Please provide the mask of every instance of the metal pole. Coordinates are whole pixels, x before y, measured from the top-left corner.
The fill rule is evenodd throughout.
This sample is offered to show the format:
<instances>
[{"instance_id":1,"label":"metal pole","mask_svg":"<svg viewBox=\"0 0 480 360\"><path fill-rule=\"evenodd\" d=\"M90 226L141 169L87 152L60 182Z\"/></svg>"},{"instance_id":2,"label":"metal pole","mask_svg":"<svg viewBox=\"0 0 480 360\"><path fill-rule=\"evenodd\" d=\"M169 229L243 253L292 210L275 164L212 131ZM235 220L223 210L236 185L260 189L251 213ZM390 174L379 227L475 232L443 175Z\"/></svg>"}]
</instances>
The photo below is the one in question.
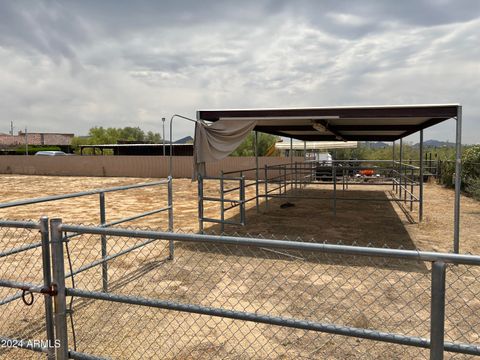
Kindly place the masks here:
<instances>
[{"instance_id":1,"label":"metal pole","mask_svg":"<svg viewBox=\"0 0 480 360\"><path fill-rule=\"evenodd\" d=\"M165 135L165 119L166 118L162 117L162 124L163 132L162 136L163 144L163 156L166 156L166 152Z\"/></svg>"},{"instance_id":2,"label":"metal pole","mask_svg":"<svg viewBox=\"0 0 480 360\"><path fill-rule=\"evenodd\" d=\"M392 158L392 191L395 190L395 179L394 181L395 176L394 172L395 168L395 141L393 141Z\"/></svg>"},{"instance_id":3,"label":"metal pole","mask_svg":"<svg viewBox=\"0 0 480 360\"><path fill-rule=\"evenodd\" d=\"M54 299L55 334L56 338L59 342L59 345L56 349L56 358L59 360L64 360L68 359L68 344L66 304L65 279L63 245L62 232L59 228L62 222L61 219L51 219L50 222L52 259L52 275L53 273L52 285L56 288L57 293Z\"/></svg>"},{"instance_id":4,"label":"metal pole","mask_svg":"<svg viewBox=\"0 0 480 360\"><path fill-rule=\"evenodd\" d=\"M169 176L168 179L167 192L168 190L168 230L169 232L173 232L174 225L173 212L173 180L172 176ZM169 244L169 255L168 259L173 261L174 257L174 241L170 239Z\"/></svg>"},{"instance_id":5,"label":"metal pole","mask_svg":"<svg viewBox=\"0 0 480 360\"><path fill-rule=\"evenodd\" d=\"M336 163L332 162L332 169L333 187L333 215L336 216L336 200L337 202L336 195L336 173L335 164Z\"/></svg>"},{"instance_id":6,"label":"metal pole","mask_svg":"<svg viewBox=\"0 0 480 360\"><path fill-rule=\"evenodd\" d=\"M256 182L255 186L256 196L256 208L257 214L259 211L259 168L258 149L258 132L256 131L254 132L255 152L255 172Z\"/></svg>"},{"instance_id":7,"label":"metal pole","mask_svg":"<svg viewBox=\"0 0 480 360\"><path fill-rule=\"evenodd\" d=\"M241 200L240 207L240 211L241 223L244 227L246 223L245 204L245 176L242 175L241 177L240 184L240 202Z\"/></svg>"},{"instance_id":8,"label":"metal pole","mask_svg":"<svg viewBox=\"0 0 480 360\"><path fill-rule=\"evenodd\" d=\"M420 155L419 153L420 161L420 169L419 190L419 222L422 222L423 218L423 199L424 191L423 187L424 173L423 151L423 130L420 130L420 142L419 147Z\"/></svg>"},{"instance_id":9,"label":"metal pole","mask_svg":"<svg viewBox=\"0 0 480 360\"><path fill-rule=\"evenodd\" d=\"M304 161L308 160L307 159L307 152L306 141L304 141Z\"/></svg>"},{"instance_id":10,"label":"metal pole","mask_svg":"<svg viewBox=\"0 0 480 360\"><path fill-rule=\"evenodd\" d=\"M446 266L444 262L438 261L432 263L431 299L431 317L430 340L430 360L443 360L444 344L444 331L445 309L445 290Z\"/></svg>"},{"instance_id":11,"label":"metal pole","mask_svg":"<svg viewBox=\"0 0 480 360\"><path fill-rule=\"evenodd\" d=\"M100 211L100 222L103 227L106 223L105 198L105 195L102 191L99 195ZM102 288L104 292L108 292L108 264L106 260L102 264ZM106 235L101 235L101 256L104 261L107 256L107 242Z\"/></svg>"},{"instance_id":12,"label":"metal pole","mask_svg":"<svg viewBox=\"0 0 480 360\"><path fill-rule=\"evenodd\" d=\"M204 218L203 209L204 211L203 206L204 206L203 201L203 177L199 174L197 179L198 185L198 200L199 228L199 232L202 233L204 232L203 225L203 216Z\"/></svg>"},{"instance_id":13,"label":"metal pole","mask_svg":"<svg viewBox=\"0 0 480 360\"><path fill-rule=\"evenodd\" d=\"M456 153L455 176L455 194L454 217L454 252L459 253L460 222L460 202L461 180L461 139L462 117L462 107L458 106L457 118L456 127Z\"/></svg>"},{"instance_id":14,"label":"metal pole","mask_svg":"<svg viewBox=\"0 0 480 360\"><path fill-rule=\"evenodd\" d=\"M43 216L40 220L40 228L42 247L42 259L43 277L44 287L50 288L52 283L50 261L50 250L48 222L48 218ZM55 338L54 329L53 311L52 296L45 294L44 298L46 327L46 334L49 346L47 352L47 356L48 360L55 360L54 345Z\"/></svg>"},{"instance_id":15,"label":"metal pole","mask_svg":"<svg viewBox=\"0 0 480 360\"><path fill-rule=\"evenodd\" d=\"M401 201L402 197L402 170L403 152L403 139L400 139L399 159L399 172L398 170L399 176L399 198Z\"/></svg>"},{"instance_id":16,"label":"metal pole","mask_svg":"<svg viewBox=\"0 0 480 360\"><path fill-rule=\"evenodd\" d=\"M265 211L268 210L268 167L269 166L265 165L265 175L264 182L265 200Z\"/></svg>"},{"instance_id":17,"label":"metal pole","mask_svg":"<svg viewBox=\"0 0 480 360\"><path fill-rule=\"evenodd\" d=\"M224 214L225 210L224 201L224 176L223 171L221 171L220 184L220 204L221 226L221 232L222 236L224 232Z\"/></svg>"},{"instance_id":18,"label":"metal pole","mask_svg":"<svg viewBox=\"0 0 480 360\"><path fill-rule=\"evenodd\" d=\"M290 138L290 178L291 176L291 172L293 168L293 138ZM291 189L293 189L293 183L292 179L290 179L291 185ZM286 173L286 170L285 171Z\"/></svg>"},{"instance_id":19,"label":"metal pole","mask_svg":"<svg viewBox=\"0 0 480 360\"><path fill-rule=\"evenodd\" d=\"M411 170L410 187L410 211L414 210L413 209L413 200L414 182L414 170L412 166Z\"/></svg>"}]
</instances>

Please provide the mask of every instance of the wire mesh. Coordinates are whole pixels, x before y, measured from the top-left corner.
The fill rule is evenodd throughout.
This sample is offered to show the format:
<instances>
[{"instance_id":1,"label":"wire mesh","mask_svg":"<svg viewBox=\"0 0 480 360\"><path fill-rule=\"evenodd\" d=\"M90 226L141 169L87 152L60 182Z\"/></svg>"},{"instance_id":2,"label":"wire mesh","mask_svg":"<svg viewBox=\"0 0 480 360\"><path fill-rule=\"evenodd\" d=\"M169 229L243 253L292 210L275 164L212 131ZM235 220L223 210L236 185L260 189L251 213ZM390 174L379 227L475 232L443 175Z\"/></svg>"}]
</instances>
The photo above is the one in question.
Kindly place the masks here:
<instances>
[{"instance_id":1,"label":"wire mesh","mask_svg":"<svg viewBox=\"0 0 480 360\"><path fill-rule=\"evenodd\" d=\"M262 314L390 332L429 338L430 298L430 264L425 262L344 256L303 251L287 251L274 249L201 243L176 242L175 260L167 261L168 245L166 241L157 240L108 262L109 292L118 294ZM428 358L427 350L341 336L222 318L101 301L75 298L74 303L74 323L77 351L121 358L146 358L155 353L163 358L329 358L362 358L383 357L386 351L395 358ZM90 262L99 260L99 235L82 235L69 243L73 272ZM102 291L102 278L101 265L74 276L75 286L81 290ZM109 236L107 240L109 254L114 254L142 243L147 240Z\"/></svg>"},{"instance_id":2,"label":"wire mesh","mask_svg":"<svg viewBox=\"0 0 480 360\"><path fill-rule=\"evenodd\" d=\"M35 247L37 243L41 245L41 237L38 229L16 228L0 227L0 265L0 279L21 282L26 282L36 284L43 284L41 246ZM0 336L23 341L25 343L35 341L46 341L44 301L42 295L24 293L25 303L22 297L22 290L0 287ZM28 359L45 358L46 355L14 347L10 341L0 341L0 359ZM27 305L30 301L34 301L31 305ZM21 251L27 248L31 249Z\"/></svg>"}]
</instances>

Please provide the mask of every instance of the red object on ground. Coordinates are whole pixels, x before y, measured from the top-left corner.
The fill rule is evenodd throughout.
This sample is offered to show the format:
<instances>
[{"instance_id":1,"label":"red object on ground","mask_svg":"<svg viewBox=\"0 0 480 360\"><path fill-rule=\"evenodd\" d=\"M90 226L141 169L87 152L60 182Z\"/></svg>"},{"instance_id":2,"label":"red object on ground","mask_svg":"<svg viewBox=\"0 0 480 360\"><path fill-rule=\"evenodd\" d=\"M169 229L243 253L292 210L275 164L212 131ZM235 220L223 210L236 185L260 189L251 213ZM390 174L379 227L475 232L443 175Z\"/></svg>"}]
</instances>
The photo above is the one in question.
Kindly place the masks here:
<instances>
[{"instance_id":1,"label":"red object on ground","mask_svg":"<svg viewBox=\"0 0 480 360\"><path fill-rule=\"evenodd\" d=\"M367 169L363 170L360 170L359 173L363 176L373 176L375 173L376 172L372 169Z\"/></svg>"}]
</instances>

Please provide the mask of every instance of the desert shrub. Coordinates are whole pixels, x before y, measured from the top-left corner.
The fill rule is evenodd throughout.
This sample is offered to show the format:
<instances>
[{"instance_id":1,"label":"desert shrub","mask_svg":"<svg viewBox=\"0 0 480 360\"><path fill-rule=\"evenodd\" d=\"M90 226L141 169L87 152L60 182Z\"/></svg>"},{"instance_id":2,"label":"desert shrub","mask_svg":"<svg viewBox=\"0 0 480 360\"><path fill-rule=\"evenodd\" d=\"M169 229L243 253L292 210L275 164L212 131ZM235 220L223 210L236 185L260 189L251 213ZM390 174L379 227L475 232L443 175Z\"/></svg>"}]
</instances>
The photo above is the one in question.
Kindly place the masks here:
<instances>
[{"instance_id":1,"label":"desert shrub","mask_svg":"<svg viewBox=\"0 0 480 360\"><path fill-rule=\"evenodd\" d=\"M465 150L462 159L463 164L462 167L462 179L467 185L474 179L480 178L480 145L475 145Z\"/></svg>"},{"instance_id":2,"label":"desert shrub","mask_svg":"<svg viewBox=\"0 0 480 360\"><path fill-rule=\"evenodd\" d=\"M477 200L480 200L480 177L476 177L478 178L472 179L469 181L470 182L466 184L466 188L465 189L467 193Z\"/></svg>"}]
</instances>

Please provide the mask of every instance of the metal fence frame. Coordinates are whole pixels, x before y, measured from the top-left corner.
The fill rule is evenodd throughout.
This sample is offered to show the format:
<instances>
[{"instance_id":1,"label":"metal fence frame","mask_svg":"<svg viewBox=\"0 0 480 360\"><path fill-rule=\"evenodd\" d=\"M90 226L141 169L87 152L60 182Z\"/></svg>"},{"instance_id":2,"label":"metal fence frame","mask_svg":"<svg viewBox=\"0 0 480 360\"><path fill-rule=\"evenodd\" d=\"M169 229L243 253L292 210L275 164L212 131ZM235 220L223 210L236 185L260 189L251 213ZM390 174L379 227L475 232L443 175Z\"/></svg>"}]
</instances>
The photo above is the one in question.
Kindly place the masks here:
<instances>
[{"instance_id":1,"label":"metal fence frame","mask_svg":"<svg viewBox=\"0 0 480 360\"><path fill-rule=\"evenodd\" d=\"M42 218L39 223L6 221L0 222L0 227L19 227L39 229L42 235L42 251L44 279L43 284L34 284L11 281L0 280L0 286L14 288L31 293L42 294L45 299L45 326L48 339L57 344L55 359L97 359L94 355L86 354L68 349L66 296L70 296L145 306L233 319L360 338L430 349L430 359L442 359L444 351L467 354L480 355L480 345L444 341L445 293L445 274L446 264L457 264L480 266L480 256L367 247L297 242L278 240L197 234L184 234L169 232L147 231L62 224L61 219L50 219L50 231L48 231L46 218ZM316 253L401 259L431 262L431 286L430 339L333 324L240 311L161 300L114 294L102 291L89 291L67 287L64 279L68 276L64 267L64 255L68 241L67 233L137 238L149 241L174 241L195 243L233 245L275 250L302 250ZM24 345L25 349L36 351L48 354L49 359L53 359L52 347L32 346ZM9 338L0 336L3 341Z\"/></svg>"},{"instance_id":2,"label":"metal fence frame","mask_svg":"<svg viewBox=\"0 0 480 360\"><path fill-rule=\"evenodd\" d=\"M406 211L413 211L414 204L418 204L418 221L421 222L423 217L423 188L424 174L422 163L418 166L412 165L411 161L406 162L391 160L340 160L322 161L315 160L311 161L296 162L274 165L264 165L264 180L259 179L257 168L252 168L226 172L222 172L219 176L198 177L198 208L200 232L203 232L203 222L210 222L219 223L223 234L225 225L246 225L245 204L254 201L258 213L260 206L260 199L264 199L264 209L268 210L269 199L279 198L288 199L299 199L303 198L314 199L331 200L333 216L337 211L337 201L383 201L394 202L400 205ZM342 197L337 195L338 187L343 192L347 191L350 185L373 186L392 186L391 197L386 199L381 199ZM311 196L305 197L296 191L306 187L308 185L332 185L332 196ZM220 214L219 219L204 218L204 204L206 200L220 202ZM220 192L220 198L208 198L204 196L204 180L211 180L218 181ZM224 197L229 190L225 191L224 185L227 180L240 180L240 185L233 190L240 190L240 200L231 200ZM240 222L233 222L224 218L225 211L235 207L231 206L225 209L225 203L234 201L240 206ZM350 180L353 174L366 169L372 169L383 174L381 181L371 176L362 177L359 182ZM249 184L245 184L245 173L256 171L256 179ZM245 199L246 188L255 186L255 196ZM325 179L318 179L318 171L327 174ZM288 188L295 191L288 194ZM263 186L263 194L259 191Z\"/></svg>"}]
</instances>

